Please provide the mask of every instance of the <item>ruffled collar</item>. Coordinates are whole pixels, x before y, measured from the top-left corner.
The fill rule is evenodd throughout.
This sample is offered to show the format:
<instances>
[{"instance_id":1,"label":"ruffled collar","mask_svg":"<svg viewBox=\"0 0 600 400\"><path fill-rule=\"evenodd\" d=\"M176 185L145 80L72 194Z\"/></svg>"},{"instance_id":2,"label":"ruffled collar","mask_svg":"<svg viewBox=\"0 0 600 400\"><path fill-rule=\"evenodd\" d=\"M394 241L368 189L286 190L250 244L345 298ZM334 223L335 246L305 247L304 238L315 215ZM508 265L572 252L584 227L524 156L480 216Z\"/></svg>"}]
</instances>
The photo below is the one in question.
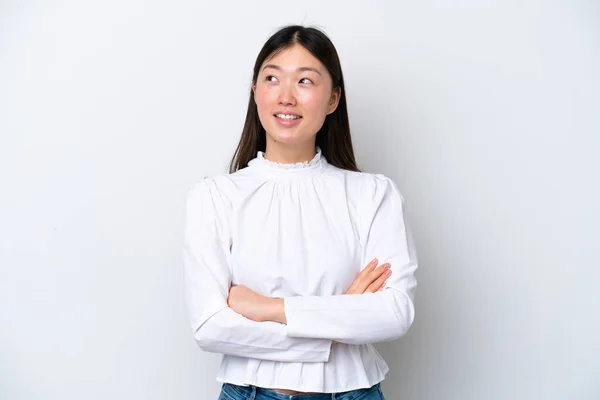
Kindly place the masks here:
<instances>
[{"instance_id":1,"label":"ruffled collar","mask_svg":"<svg viewBox=\"0 0 600 400\"><path fill-rule=\"evenodd\" d=\"M315 156L310 160L294 163L281 163L266 159L264 156L264 152L260 151L257 152L257 156L248 163L248 166L259 167L274 173L279 173L284 174L291 173L295 174L310 173L318 171L323 166L326 164L326 160L322 153L321 149L317 146Z\"/></svg>"}]
</instances>

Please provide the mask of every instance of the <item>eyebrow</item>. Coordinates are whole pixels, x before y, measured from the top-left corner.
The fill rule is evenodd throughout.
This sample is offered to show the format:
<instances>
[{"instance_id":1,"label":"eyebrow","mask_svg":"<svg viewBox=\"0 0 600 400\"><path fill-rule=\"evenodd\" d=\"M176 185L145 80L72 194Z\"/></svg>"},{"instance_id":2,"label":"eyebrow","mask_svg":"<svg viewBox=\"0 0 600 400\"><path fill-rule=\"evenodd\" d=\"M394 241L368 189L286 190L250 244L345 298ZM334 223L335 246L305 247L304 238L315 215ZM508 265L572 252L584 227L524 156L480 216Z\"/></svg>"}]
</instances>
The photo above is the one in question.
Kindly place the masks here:
<instances>
[{"instance_id":1,"label":"eyebrow","mask_svg":"<svg viewBox=\"0 0 600 400\"><path fill-rule=\"evenodd\" d=\"M316 68L308 67L301 67L297 68L297 71L312 71L322 76L322 74ZM283 69L277 65L272 64L268 64L263 67L263 70L270 68L278 70L279 70Z\"/></svg>"}]
</instances>

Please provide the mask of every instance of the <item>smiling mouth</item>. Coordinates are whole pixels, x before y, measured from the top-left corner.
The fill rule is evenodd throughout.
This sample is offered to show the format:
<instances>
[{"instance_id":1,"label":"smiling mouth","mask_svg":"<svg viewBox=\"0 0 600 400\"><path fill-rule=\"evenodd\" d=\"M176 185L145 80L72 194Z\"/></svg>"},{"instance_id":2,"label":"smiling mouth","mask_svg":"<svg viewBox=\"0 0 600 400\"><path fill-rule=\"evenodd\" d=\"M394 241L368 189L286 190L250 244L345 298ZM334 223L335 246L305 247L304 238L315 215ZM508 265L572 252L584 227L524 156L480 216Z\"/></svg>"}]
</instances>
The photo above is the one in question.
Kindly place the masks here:
<instances>
[{"instance_id":1,"label":"smiling mouth","mask_svg":"<svg viewBox=\"0 0 600 400\"><path fill-rule=\"evenodd\" d=\"M283 114L274 114L275 117L283 120L288 121L300 119L303 117L297 115Z\"/></svg>"}]
</instances>

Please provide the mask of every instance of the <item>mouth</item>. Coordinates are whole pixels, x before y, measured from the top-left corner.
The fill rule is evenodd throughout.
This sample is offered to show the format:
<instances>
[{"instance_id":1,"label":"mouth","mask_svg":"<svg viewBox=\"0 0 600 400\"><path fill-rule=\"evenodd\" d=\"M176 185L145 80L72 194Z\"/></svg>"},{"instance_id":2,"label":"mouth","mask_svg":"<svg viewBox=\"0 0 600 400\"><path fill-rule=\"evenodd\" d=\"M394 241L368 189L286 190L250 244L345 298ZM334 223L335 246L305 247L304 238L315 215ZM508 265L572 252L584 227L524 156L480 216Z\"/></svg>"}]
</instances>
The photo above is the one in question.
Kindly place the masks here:
<instances>
[{"instance_id":1,"label":"mouth","mask_svg":"<svg viewBox=\"0 0 600 400\"><path fill-rule=\"evenodd\" d=\"M298 125L302 120L303 117L299 115L291 113L275 113L277 114L273 114L277 123L281 126L285 127L289 127Z\"/></svg>"},{"instance_id":2,"label":"mouth","mask_svg":"<svg viewBox=\"0 0 600 400\"><path fill-rule=\"evenodd\" d=\"M276 118L288 121L300 119L302 118L302 116L292 113L277 113L273 115L276 117Z\"/></svg>"}]
</instances>

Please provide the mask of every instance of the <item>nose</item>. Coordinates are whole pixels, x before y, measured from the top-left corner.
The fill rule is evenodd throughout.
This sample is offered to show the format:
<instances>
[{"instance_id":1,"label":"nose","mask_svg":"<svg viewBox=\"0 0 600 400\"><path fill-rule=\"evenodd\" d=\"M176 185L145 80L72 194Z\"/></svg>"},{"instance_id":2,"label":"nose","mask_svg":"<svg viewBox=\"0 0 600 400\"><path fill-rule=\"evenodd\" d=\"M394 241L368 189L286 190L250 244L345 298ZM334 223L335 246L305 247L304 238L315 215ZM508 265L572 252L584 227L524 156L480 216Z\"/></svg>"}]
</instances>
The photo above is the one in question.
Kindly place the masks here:
<instances>
[{"instance_id":1,"label":"nose","mask_svg":"<svg viewBox=\"0 0 600 400\"><path fill-rule=\"evenodd\" d=\"M278 99L278 103L283 106L288 106L292 105L292 106L296 104L296 97L295 97L293 85L281 83L280 87L280 91Z\"/></svg>"}]
</instances>

